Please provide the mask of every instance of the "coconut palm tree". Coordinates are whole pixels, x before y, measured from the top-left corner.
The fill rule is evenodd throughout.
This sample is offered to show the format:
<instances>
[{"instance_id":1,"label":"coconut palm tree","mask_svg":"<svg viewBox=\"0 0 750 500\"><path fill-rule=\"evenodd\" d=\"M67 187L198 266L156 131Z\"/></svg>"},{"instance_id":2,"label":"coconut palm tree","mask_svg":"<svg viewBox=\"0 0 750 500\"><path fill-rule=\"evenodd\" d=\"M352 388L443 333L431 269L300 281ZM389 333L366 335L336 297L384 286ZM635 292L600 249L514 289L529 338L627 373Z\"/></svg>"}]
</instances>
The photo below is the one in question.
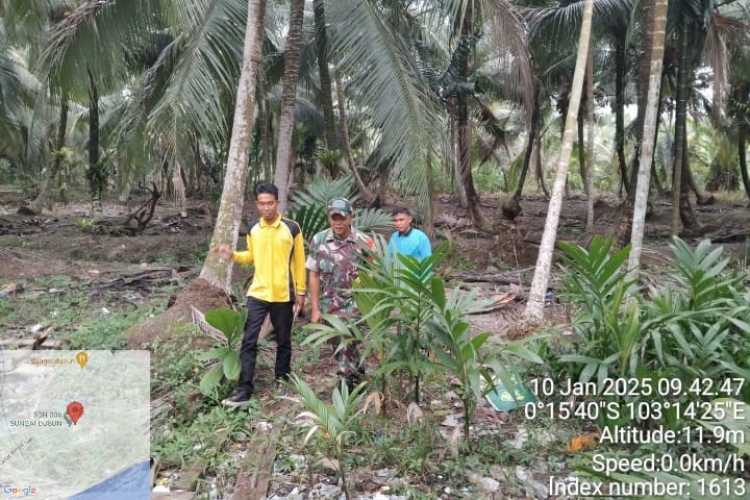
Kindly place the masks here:
<instances>
[{"instance_id":1,"label":"coconut palm tree","mask_svg":"<svg viewBox=\"0 0 750 500\"><path fill-rule=\"evenodd\" d=\"M723 37L723 41L728 50L727 58L728 62L727 66L731 71L727 78L728 88L726 92L727 98L727 114L731 125L735 130L738 164L741 178L746 194L750 200L750 179L747 168L747 141L750 134L750 73L750 30L748 30L748 11L737 4L729 4L719 8L720 13L723 17L726 32Z\"/></svg>"},{"instance_id":2,"label":"coconut palm tree","mask_svg":"<svg viewBox=\"0 0 750 500\"><path fill-rule=\"evenodd\" d=\"M31 114L35 99L41 87L39 80L29 71L27 62L14 45L12 40L13 28L10 33L6 26L15 22L4 4L0 4L3 8L0 12L0 134L4 138L0 144L0 157L10 162L17 167L32 167L33 163L27 163L28 154L33 150L32 145L42 146L44 141L38 143L32 139L36 136L27 128L32 124L25 118Z\"/></svg>"},{"instance_id":3,"label":"coconut palm tree","mask_svg":"<svg viewBox=\"0 0 750 500\"><path fill-rule=\"evenodd\" d=\"M515 57L511 71L516 77L513 82L530 82L531 73L525 46L525 36L521 20L508 2L497 0L455 0L437 4L435 8L414 12L398 2L333 3L327 10L330 27L331 48L339 62L339 68L351 78L351 87L358 97L358 102L372 113L371 127L378 132L377 145L372 151L378 156L367 164L390 164L390 175L398 176L407 189L417 193L421 207L429 207L425 158L432 152L442 149L441 138L425 132L438 123L443 112L450 111L456 124L460 157L465 168L460 170L462 183L472 197L476 194L471 175L469 151L471 123L469 109L474 91L469 72L476 71L469 64L469 57L479 39L478 34L484 31L498 59L507 62L511 53ZM457 40L455 46L444 52L438 43L436 34L446 34L445 39ZM470 205L470 211L475 222L481 223L477 197ZM434 53L447 52L447 56L435 65Z\"/></svg>"},{"instance_id":4,"label":"coconut palm tree","mask_svg":"<svg viewBox=\"0 0 750 500\"><path fill-rule=\"evenodd\" d=\"M319 71L320 93L320 101L323 112L325 124L325 133L326 145L329 150L335 150L337 145L336 138L336 127L333 108L331 79L329 69L329 46L326 23L325 4L325 0L313 0L314 21L316 33L317 58Z\"/></svg>"},{"instance_id":5,"label":"coconut palm tree","mask_svg":"<svg viewBox=\"0 0 750 500\"><path fill-rule=\"evenodd\" d=\"M631 235L631 250L629 256L628 268L632 272L637 272L640 262L640 258L645 230L645 221L651 175L651 166L656 136L656 125L661 91L662 69L664 54L668 4L668 0L654 0L653 8L648 11L654 18L647 23L651 29L649 46L651 50L649 59L650 63L650 77L643 125L643 141L640 148L640 158L635 195L635 202L633 210L633 221Z\"/></svg>"},{"instance_id":6,"label":"coconut palm tree","mask_svg":"<svg viewBox=\"0 0 750 500\"><path fill-rule=\"evenodd\" d=\"M563 137L552 194L548 208L546 221L525 313L528 320L532 322L540 322L543 317L544 300L547 290L564 191L572 148L573 138L582 95L590 41L593 10L593 0L585 0L581 26L577 58L566 119Z\"/></svg>"},{"instance_id":7,"label":"coconut palm tree","mask_svg":"<svg viewBox=\"0 0 750 500\"><path fill-rule=\"evenodd\" d=\"M265 20L265 0L252 0L248 3L243 54L227 166L217 219L211 241L211 246L226 245L235 248L239 236L238 232L244 203L244 190L247 176L248 148L250 143L256 80L260 62ZM231 283L231 263L221 259L218 253L209 253L203 265L200 276L212 286L228 291Z\"/></svg>"},{"instance_id":8,"label":"coconut palm tree","mask_svg":"<svg viewBox=\"0 0 750 500\"><path fill-rule=\"evenodd\" d=\"M276 172L275 183L279 189L279 209L285 213L287 206L290 171L290 163L293 159L292 150L292 140L295 124L295 113L297 89L297 83L299 74L300 52L303 36L304 0L290 0L290 7L289 26L284 53L284 73L282 86L281 107L279 122L279 129L278 146L276 160Z\"/></svg>"},{"instance_id":9,"label":"coconut palm tree","mask_svg":"<svg viewBox=\"0 0 750 500\"><path fill-rule=\"evenodd\" d=\"M594 48L592 55L595 67L603 69L594 77L598 82L611 78L614 82L614 90L615 98L611 104L616 115L615 140L619 171L622 178L627 178L625 163L625 127L624 118L626 77L628 72L627 44L628 34L633 26L633 4L631 0L598 0L594 3L593 22L594 31L592 35L600 42ZM562 78L568 78L573 68L567 65L569 53L571 62L576 49L574 35L579 31L584 4L581 0L573 2L561 2L556 5L539 7L531 6L524 9L524 17L528 22L535 61L550 83L550 88L560 87ZM611 77L606 73L606 68L612 68L614 73ZM579 154L583 155L585 149L579 148ZM611 60L610 52L614 52L614 61ZM540 58L542 51L549 53ZM565 104L562 109L568 109ZM584 105L588 101L584 98ZM583 120L583 113L579 118Z\"/></svg>"},{"instance_id":10,"label":"coconut palm tree","mask_svg":"<svg viewBox=\"0 0 750 500\"><path fill-rule=\"evenodd\" d=\"M87 173L93 198L101 200L105 180L104 167L100 159L99 125L100 111L100 95L103 90L109 92L120 86L127 78L127 66L128 48L138 45L141 37L147 32L153 12L151 0L136 0L129 2L119 2L112 0L81 0L70 7L61 3L53 6L49 13L50 25L44 50L41 55L43 74L49 75L52 91L58 91L64 96L76 96L81 100L88 99L89 113L89 138L87 143L89 166Z\"/></svg>"}]
</instances>

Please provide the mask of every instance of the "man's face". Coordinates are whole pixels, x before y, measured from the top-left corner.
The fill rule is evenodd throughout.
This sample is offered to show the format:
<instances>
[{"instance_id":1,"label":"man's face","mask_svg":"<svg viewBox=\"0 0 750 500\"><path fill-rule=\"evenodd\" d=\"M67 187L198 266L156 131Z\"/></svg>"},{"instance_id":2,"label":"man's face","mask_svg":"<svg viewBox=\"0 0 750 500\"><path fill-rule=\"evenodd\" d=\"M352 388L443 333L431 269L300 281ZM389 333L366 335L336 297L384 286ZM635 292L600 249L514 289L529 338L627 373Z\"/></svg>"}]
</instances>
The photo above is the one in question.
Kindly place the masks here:
<instances>
[{"instance_id":1,"label":"man's face","mask_svg":"<svg viewBox=\"0 0 750 500\"><path fill-rule=\"evenodd\" d=\"M352 217L351 215L344 216L340 214L333 214L329 216L329 220L330 226L337 237L342 238L347 237L351 231Z\"/></svg>"},{"instance_id":2,"label":"man's face","mask_svg":"<svg viewBox=\"0 0 750 500\"><path fill-rule=\"evenodd\" d=\"M274 195L267 193L261 193L256 196L256 206L258 211L262 218L270 221L276 218L278 205L278 201Z\"/></svg>"},{"instance_id":3,"label":"man's face","mask_svg":"<svg viewBox=\"0 0 750 500\"><path fill-rule=\"evenodd\" d=\"M400 213L394 216L394 224L396 228L400 233L404 233L408 231L411 226L413 219L411 216L403 213Z\"/></svg>"}]
</instances>

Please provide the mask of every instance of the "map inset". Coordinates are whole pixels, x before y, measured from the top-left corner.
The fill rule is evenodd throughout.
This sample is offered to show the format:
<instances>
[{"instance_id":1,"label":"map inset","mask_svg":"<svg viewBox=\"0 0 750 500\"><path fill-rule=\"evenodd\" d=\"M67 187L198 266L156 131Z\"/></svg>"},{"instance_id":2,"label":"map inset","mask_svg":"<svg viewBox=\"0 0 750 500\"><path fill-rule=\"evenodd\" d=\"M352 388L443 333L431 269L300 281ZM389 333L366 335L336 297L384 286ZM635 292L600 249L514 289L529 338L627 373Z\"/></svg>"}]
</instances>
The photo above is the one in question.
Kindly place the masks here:
<instances>
[{"instance_id":1,"label":"map inset","mask_svg":"<svg viewBox=\"0 0 750 500\"><path fill-rule=\"evenodd\" d=\"M0 500L4 498L133 500L148 499L150 495L149 472L150 445L149 432L150 374L149 351L6 351L0 350Z\"/></svg>"}]
</instances>

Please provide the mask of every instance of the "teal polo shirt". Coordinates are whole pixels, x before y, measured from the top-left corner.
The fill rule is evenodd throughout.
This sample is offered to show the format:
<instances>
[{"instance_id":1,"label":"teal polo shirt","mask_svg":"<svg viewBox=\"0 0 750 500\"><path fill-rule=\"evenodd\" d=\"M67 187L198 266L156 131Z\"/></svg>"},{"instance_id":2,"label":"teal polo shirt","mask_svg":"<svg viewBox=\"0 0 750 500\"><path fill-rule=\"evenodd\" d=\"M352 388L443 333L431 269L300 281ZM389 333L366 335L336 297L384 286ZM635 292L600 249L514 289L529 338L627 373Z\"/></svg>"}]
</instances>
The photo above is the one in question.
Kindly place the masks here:
<instances>
[{"instance_id":1,"label":"teal polo shirt","mask_svg":"<svg viewBox=\"0 0 750 500\"><path fill-rule=\"evenodd\" d=\"M393 233L388 244L387 251L387 256L392 256L397 253L407 255L415 258L419 260L424 260L432 255L431 245L429 239L425 233L418 229L411 228L408 232L402 235L397 231Z\"/></svg>"}]
</instances>

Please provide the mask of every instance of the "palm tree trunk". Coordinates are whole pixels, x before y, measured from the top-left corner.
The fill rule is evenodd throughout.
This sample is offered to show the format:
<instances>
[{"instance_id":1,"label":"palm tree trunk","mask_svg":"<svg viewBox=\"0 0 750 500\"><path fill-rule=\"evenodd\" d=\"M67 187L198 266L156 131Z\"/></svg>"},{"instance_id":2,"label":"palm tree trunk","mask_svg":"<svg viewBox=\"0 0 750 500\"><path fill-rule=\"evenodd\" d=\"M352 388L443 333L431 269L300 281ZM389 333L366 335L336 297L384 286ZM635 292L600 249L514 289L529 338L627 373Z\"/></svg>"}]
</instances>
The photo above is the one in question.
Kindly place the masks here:
<instances>
[{"instance_id":1,"label":"palm tree trunk","mask_svg":"<svg viewBox=\"0 0 750 500\"><path fill-rule=\"evenodd\" d=\"M464 92L459 92L457 98L457 122L458 150L460 173L466 196L468 210L474 226L480 228L484 226L484 221L480 209L480 200L473 181L472 167L470 150L471 142L471 132L468 114L468 99ZM465 13L461 28L461 42L471 36L474 19L473 10L470 6ZM461 58L458 67L458 81L467 81L469 71L468 56Z\"/></svg>"},{"instance_id":2,"label":"palm tree trunk","mask_svg":"<svg viewBox=\"0 0 750 500\"><path fill-rule=\"evenodd\" d=\"M631 248L629 256L628 268L633 274L638 272L645 230L645 221L648 202L649 187L653 154L656 138L656 130L658 117L665 43L668 0L655 0L652 11L653 22L649 23L652 30L650 35L651 41L651 52L648 57L650 70L650 76L644 113L643 140L640 150L639 164L633 212L633 219L630 238Z\"/></svg>"},{"instance_id":3,"label":"palm tree trunk","mask_svg":"<svg viewBox=\"0 0 750 500\"><path fill-rule=\"evenodd\" d=\"M292 154L289 159L288 170L289 174L287 178L287 185L286 187L288 193L295 182L294 178L297 164L297 155L296 151L292 151Z\"/></svg>"},{"instance_id":4,"label":"palm tree trunk","mask_svg":"<svg viewBox=\"0 0 750 500\"><path fill-rule=\"evenodd\" d=\"M684 171L684 162L683 158L686 153L686 130L688 87L688 66L689 62L688 53L688 22L685 16L681 14L680 21L680 30L679 45L680 49L679 64L677 79L677 98L675 124L675 134L676 152L674 157L672 187L673 200L671 232L674 237L680 233L680 210L682 195L682 187L685 183L683 179Z\"/></svg>"},{"instance_id":5,"label":"palm tree trunk","mask_svg":"<svg viewBox=\"0 0 750 500\"><path fill-rule=\"evenodd\" d=\"M458 96L458 115L457 124L459 169L464 191L466 194L467 207L472 220L473 225L478 228L483 227L484 223L480 210L480 200L473 181L470 148L471 141L470 136L470 127L468 117L468 105L465 97Z\"/></svg>"},{"instance_id":6,"label":"palm tree trunk","mask_svg":"<svg viewBox=\"0 0 750 500\"><path fill-rule=\"evenodd\" d=\"M686 143L685 150L685 160L684 160L687 165L685 172L686 177L688 185L691 191L695 193L697 202L698 205L702 205L707 204L710 197L703 194L695 181L695 180L689 167L689 153L688 146ZM685 140L687 141L687 135Z\"/></svg>"},{"instance_id":7,"label":"palm tree trunk","mask_svg":"<svg viewBox=\"0 0 750 500\"><path fill-rule=\"evenodd\" d=\"M276 163L275 183L279 190L279 209L282 214L286 212L288 201L288 188L290 175L289 168L293 155L293 136L295 125L296 96L299 72L300 54L303 32L304 6L304 0L291 0L289 27L284 54L284 70L279 125L278 143Z\"/></svg>"},{"instance_id":8,"label":"palm tree trunk","mask_svg":"<svg viewBox=\"0 0 750 500\"><path fill-rule=\"evenodd\" d=\"M651 177L657 192L661 196L665 195L665 190L663 186L655 164L651 171Z\"/></svg>"},{"instance_id":9,"label":"palm tree trunk","mask_svg":"<svg viewBox=\"0 0 750 500\"><path fill-rule=\"evenodd\" d=\"M582 106L583 110L579 110L577 121L577 144L578 146L577 151L579 167L579 173L581 178L582 186L585 193L587 182L586 183L587 176L587 170L585 150L585 101L582 99Z\"/></svg>"},{"instance_id":10,"label":"palm tree trunk","mask_svg":"<svg viewBox=\"0 0 750 500\"><path fill-rule=\"evenodd\" d=\"M513 196L516 203L520 202L524 186L531 161L535 143L538 135L539 123L540 116L538 91L534 90L534 94L535 98L534 99L529 134L525 151L522 170L519 181Z\"/></svg>"},{"instance_id":11,"label":"palm tree trunk","mask_svg":"<svg viewBox=\"0 0 750 500\"><path fill-rule=\"evenodd\" d=\"M460 208L468 208L468 203L467 196L461 174L460 150L458 144L457 110L456 97L448 97L448 104L450 150L451 156L450 167L451 165L451 177L458 199Z\"/></svg>"},{"instance_id":12,"label":"palm tree trunk","mask_svg":"<svg viewBox=\"0 0 750 500\"><path fill-rule=\"evenodd\" d=\"M572 150L573 138L582 95L586 66L590 43L593 7L593 0L585 0L576 63L565 124L565 129L558 162L552 196L548 207L546 221L525 313L527 319L533 322L542 322L544 310L544 298L547 290L563 199L563 194Z\"/></svg>"},{"instance_id":13,"label":"palm tree trunk","mask_svg":"<svg viewBox=\"0 0 750 500\"><path fill-rule=\"evenodd\" d=\"M375 196L367 187L359 173L353 157L350 142L343 87L339 73L334 73L335 79L335 86L339 113L340 135L340 141L345 153L347 164L354 178L360 192L364 200L369 204L373 202Z\"/></svg>"},{"instance_id":14,"label":"palm tree trunk","mask_svg":"<svg viewBox=\"0 0 750 500\"><path fill-rule=\"evenodd\" d=\"M265 179L272 179L274 175L274 169L273 160L275 148L274 136L274 115L271 109L271 105L270 100L264 92L264 105L266 112L266 117L265 126L267 131L266 140L268 141L266 154Z\"/></svg>"},{"instance_id":15,"label":"palm tree trunk","mask_svg":"<svg viewBox=\"0 0 750 500\"><path fill-rule=\"evenodd\" d=\"M750 198L750 176L748 175L747 160L747 150L746 146L747 138L747 127L741 122L738 128L738 154L740 173L742 178L744 189L749 200Z\"/></svg>"},{"instance_id":16,"label":"palm tree trunk","mask_svg":"<svg viewBox=\"0 0 750 500\"><path fill-rule=\"evenodd\" d=\"M273 176L270 128L268 123L269 117L268 118L269 109L265 95L265 76L261 68L257 78L256 99L258 111L257 124L260 130L261 163L263 168L263 174L265 179L269 179Z\"/></svg>"},{"instance_id":17,"label":"palm tree trunk","mask_svg":"<svg viewBox=\"0 0 750 500\"><path fill-rule=\"evenodd\" d=\"M379 179L377 199L382 204L386 203L386 200L388 188L388 183L390 175L390 171L387 165L381 165L381 170L379 175Z\"/></svg>"},{"instance_id":18,"label":"palm tree trunk","mask_svg":"<svg viewBox=\"0 0 750 500\"><path fill-rule=\"evenodd\" d=\"M325 125L326 143L328 149L332 150L336 149L336 140L335 123L333 107L331 82L328 65L328 54L324 0L313 0L314 18L317 36L318 61L321 90L321 108L322 106Z\"/></svg>"},{"instance_id":19,"label":"palm tree trunk","mask_svg":"<svg viewBox=\"0 0 750 500\"><path fill-rule=\"evenodd\" d=\"M191 196L200 196L202 193L202 179L206 166L200 154L200 146L196 135L192 149L192 162L193 166L191 174L192 179L191 181L192 187L189 192Z\"/></svg>"},{"instance_id":20,"label":"palm tree trunk","mask_svg":"<svg viewBox=\"0 0 750 500\"><path fill-rule=\"evenodd\" d=\"M659 195L665 196L667 192L666 188L664 188L660 179L655 156L655 148L659 135L662 122L664 103L663 95L664 85L664 73L662 73L658 101L658 106L655 127L653 152L652 153L650 163L652 166L653 178L655 181L655 186ZM661 169L665 179L667 178L664 162L661 162Z\"/></svg>"},{"instance_id":21,"label":"palm tree trunk","mask_svg":"<svg viewBox=\"0 0 750 500\"><path fill-rule=\"evenodd\" d=\"M638 110L635 125L636 134L637 134L630 177L629 201L632 203L640 166L640 151L643 139L643 130L647 101L647 96L650 79L650 60L649 55L653 53L653 38L648 35L654 33L654 17L653 13L656 0L642 0L641 3L643 20L645 18L647 36L643 36L643 48L638 75L638 96L637 100L638 106Z\"/></svg>"},{"instance_id":22,"label":"palm tree trunk","mask_svg":"<svg viewBox=\"0 0 750 500\"><path fill-rule=\"evenodd\" d=\"M88 174L91 192L93 198L101 202L102 198L103 184L104 179L99 161L99 125L98 90L91 69L88 70L89 84L89 129L88 152Z\"/></svg>"},{"instance_id":23,"label":"palm tree trunk","mask_svg":"<svg viewBox=\"0 0 750 500\"><path fill-rule=\"evenodd\" d=\"M534 148L535 166L536 175L539 186L543 193L546 199L550 199L550 195L545 182L541 150L542 152L542 137L538 137Z\"/></svg>"},{"instance_id":24,"label":"palm tree trunk","mask_svg":"<svg viewBox=\"0 0 750 500\"><path fill-rule=\"evenodd\" d=\"M623 33L621 37L619 35L615 43L615 141L618 160L618 164L621 180L621 186L624 186L627 195L630 195L631 186L628 178L625 152L624 99L626 64L627 59L626 54L625 42L626 33Z\"/></svg>"},{"instance_id":25,"label":"palm tree trunk","mask_svg":"<svg viewBox=\"0 0 750 500\"><path fill-rule=\"evenodd\" d=\"M688 142L687 133L685 132L683 138L682 171L680 202L679 210L680 218L684 228L696 228L698 223L692 203L690 199L691 181L691 175L689 163ZM702 201L698 193L698 204Z\"/></svg>"},{"instance_id":26,"label":"palm tree trunk","mask_svg":"<svg viewBox=\"0 0 750 500\"><path fill-rule=\"evenodd\" d=\"M432 154L428 153L426 157L426 172L427 194L428 198L426 201L427 206L423 207L424 217L423 229L430 239L435 238L434 215L434 205L433 201L434 195L434 177L432 165Z\"/></svg>"},{"instance_id":27,"label":"palm tree trunk","mask_svg":"<svg viewBox=\"0 0 750 500\"><path fill-rule=\"evenodd\" d=\"M587 130L586 147L587 176L585 180L585 187L587 199L586 224L586 232L591 236L594 231L594 200L595 196L593 179L594 175L594 104L593 50L591 44L589 50L587 67L586 90L587 94L586 113Z\"/></svg>"},{"instance_id":28,"label":"palm tree trunk","mask_svg":"<svg viewBox=\"0 0 750 500\"><path fill-rule=\"evenodd\" d=\"M63 154L62 150L65 145L69 103L66 95L61 98L60 115L54 160L51 168L44 177L40 190L36 198L32 202L29 207L34 213L41 213L43 209L49 205L49 197L50 187L54 182L62 163Z\"/></svg>"},{"instance_id":29,"label":"palm tree trunk","mask_svg":"<svg viewBox=\"0 0 750 500\"><path fill-rule=\"evenodd\" d=\"M514 220L522 211L520 201L533 155L538 134L539 122L539 113L538 92L535 88L534 93L534 100L532 103L533 107L526 146L523 161L521 173L516 187L513 196L502 202L501 210L504 217Z\"/></svg>"},{"instance_id":30,"label":"palm tree trunk","mask_svg":"<svg viewBox=\"0 0 750 500\"><path fill-rule=\"evenodd\" d=\"M244 191L248 170L248 148L251 138L252 120L257 72L261 62L262 39L264 34L265 0L250 0L248 6L248 14L244 44L242 65L238 88L228 157L223 189L217 219L211 241L211 246L227 244L234 248L237 242L244 202ZM199 276L213 286L228 291L230 290L232 262L221 259L217 253L209 252Z\"/></svg>"}]
</instances>

